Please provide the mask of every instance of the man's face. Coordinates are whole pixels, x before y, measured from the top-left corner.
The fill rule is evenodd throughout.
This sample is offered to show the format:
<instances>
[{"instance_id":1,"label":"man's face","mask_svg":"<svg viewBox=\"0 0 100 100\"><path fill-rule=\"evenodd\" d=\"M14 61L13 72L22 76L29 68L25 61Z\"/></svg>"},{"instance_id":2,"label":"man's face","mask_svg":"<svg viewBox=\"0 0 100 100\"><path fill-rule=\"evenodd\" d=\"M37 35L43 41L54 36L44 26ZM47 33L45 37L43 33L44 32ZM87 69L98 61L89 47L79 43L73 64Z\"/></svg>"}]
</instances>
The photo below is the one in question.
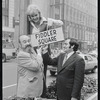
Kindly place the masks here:
<instances>
[{"instance_id":1,"label":"man's face","mask_svg":"<svg viewBox=\"0 0 100 100\"><path fill-rule=\"evenodd\" d=\"M36 23L40 21L40 15L38 11L39 10L34 10L30 15L31 20Z\"/></svg>"},{"instance_id":2,"label":"man's face","mask_svg":"<svg viewBox=\"0 0 100 100\"><path fill-rule=\"evenodd\" d=\"M72 49L68 47L70 47L69 41L70 43L70 39L68 39L64 41L63 44L63 50L64 52L68 52Z\"/></svg>"},{"instance_id":3,"label":"man's face","mask_svg":"<svg viewBox=\"0 0 100 100\"><path fill-rule=\"evenodd\" d=\"M31 47L30 38L27 36L21 36L20 38L20 42L22 49L26 50L27 48L27 50L31 49L32 45Z\"/></svg>"}]
</instances>

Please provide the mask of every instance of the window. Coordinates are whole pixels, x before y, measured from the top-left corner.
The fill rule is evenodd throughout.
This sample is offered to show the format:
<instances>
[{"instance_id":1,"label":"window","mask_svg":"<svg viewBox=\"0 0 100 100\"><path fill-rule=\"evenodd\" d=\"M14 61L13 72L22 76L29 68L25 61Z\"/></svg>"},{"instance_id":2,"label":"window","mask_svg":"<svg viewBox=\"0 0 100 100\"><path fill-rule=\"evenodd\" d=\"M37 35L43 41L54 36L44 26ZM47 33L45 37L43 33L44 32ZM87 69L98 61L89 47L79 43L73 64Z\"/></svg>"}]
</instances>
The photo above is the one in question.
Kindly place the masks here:
<instances>
[{"instance_id":1,"label":"window","mask_svg":"<svg viewBox=\"0 0 100 100\"><path fill-rule=\"evenodd\" d=\"M13 29L15 26L15 17L13 17Z\"/></svg>"},{"instance_id":2,"label":"window","mask_svg":"<svg viewBox=\"0 0 100 100\"><path fill-rule=\"evenodd\" d=\"M81 20L81 12L79 10L79 24Z\"/></svg>"},{"instance_id":3,"label":"window","mask_svg":"<svg viewBox=\"0 0 100 100\"><path fill-rule=\"evenodd\" d=\"M74 22L74 16L75 18L74 13L74 8L72 8L72 16L71 14L72 18L72 22Z\"/></svg>"},{"instance_id":4,"label":"window","mask_svg":"<svg viewBox=\"0 0 100 100\"><path fill-rule=\"evenodd\" d=\"M59 5L55 5L55 17L56 19L60 19L60 6Z\"/></svg>"},{"instance_id":5,"label":"window","mask_svg":"<svg viewBox=\"0 0 100 100\"><path fill-rule=\"evenodd\" d=\"M83 24L85 24L85 17L84 12L82 16L83 16Z\"/></svg>"},{"instance_id":6,"label":"window","mask_svg":"<svg viewBox=\"0 0 100 100\"><path fill-rule=\"evenodd\" d=\"M9 43L3 43L3 48L7 49L11 49L15 48L13 43L11 42Z\"/></svg>"},{"instance_id":7,"label":"window","mask_svg":"<svg viewBox=\"0 0 100 100\"><path fill-rule=\"evenodd\" d=\"M8 9L9 5L9 0L2 0L2 7Z\"/></svg>"},{"instance_id":8,"label":"window","mask_svg":"<svg viewBox=\"0 0 100 100\"><path fill-rule=\"evenodd\" d=\"M55 14L55 19L60 19L60 18L59 14Z\"/></svg>"},{"instance_id":9,"label":"window","mask_svg":"<svg viewBox=\"0 0 100 100\"><path fill-rule=\"evenodd\" d=\"M75 38L78 39L78 28L76 26L75 31Z\"/></svg>"},{"instance_id":10,"label":"window","mask_svg":"<svg viewBox=\"0 0 100 100\"><path fill-rule=\"evenodd\" d=\"M80 12L80 22L82 25L82 19L83 15L82 17L82 12Z\"/></svg>"},{"instance_id":11,"label":"window","mask_svg":"<svg viewBox=\"0 0 100 100\"><path fill-rule=\"evenodd\" d=\"M8 19L9 21L8 16L3 16L3 24L2 22L3 26L8 26L9 25L8 21Z\"/></svg>"},{"instance_id":12,"label":"window","mask_svg":"<svg viewBox=\"0 0 100 100\"><path fill-rule=\"evenodd\" d=\"M54 6L50 6L50 17L53 18L54 14Z\"/></svg>"},{"instance_id":13,"label":"window","mask_svg":"<svg viewBox=\"0 0 100 100\"><path fill-rule=\"evenodd\" d=\"M2 10L2 14L3 18L2 16L3 23L3 26L8 26L9 24L9 0L3 0L2 3L3 7L2 5L3 10L2 8L3 12Z\"/></svg>"},{"instance_id":14,"label":"window","mask_svg":"<svg viewBox=\"0 0 100 100\"><path fill-rule=\"evenodd\" d=\"M85 27L83 25L83 40L85 40Z\"/></svg>"},{"instance_id":15,"label":"window","mask_svg":"<svg viewBox=\"0 0 100 100\"><path fill-rule=\"evenodd\" d=\"M2 8L5 8L5 0L2 0Z\"/></svg>"},{"instance_id":16,"label":"window","mask_svg":"<svg viewBox=\"0 0 100 100\"><path fill-rule=\"evenodd\" d=\"M70 7L70 18L71 20L69 21L72 21L72 7Z\"/></svg>"},{"instance_id":17,"label":"window","mask_svg":"<svg viewBox=\"0 0 100 100\"><path fill-rule=\"evenodd\" d=\"M68 18L68 5L66 5L66 18Z\"/></svg>"},{"instance_id":18,"label":"window","mask_svg":"<svg viewBox=\"0 0 100 100\"><path fill-rule=\"evenodd\" d=\"M76 12L74 8L73 9L73 13L72 14L73 20L75 23L76 16Z\"/></svg>"},{"instance_id":19,"label":"window","mask_svg":"<svg viewBox=\"0 0 100 100\"><path fill-rule=\"evenodd\" d=\"M78 10L74 9L74 18L76 24L77 22L77 11Z\"/></svg>"},{"instance_id":20,"label":"window","mask_svg":"<svg viewBox=\"0 0 100 100\"><path fill-rule=\"evenodd\" d=\"M55 5L55 12L56 14L60 14L60 6L59 5Z\"/></svg>"},{"instance_id":21,"label":"window","mask_svg":"<svg viewBox=\"0 0 100 100\"><path fill-rule=\"evenodd\" d=\"M67 4L66 9L66 18L69 22L70 16L70 8Z\"/></svg>"},{"instance_id":22,"label":"window","mask_svg":"<svg viewBox=\"0 0 100 100\"><path fill-rule=\"evenodd\" d=\"M76 20L78 24L79 18L79 11L77 9L77 15Z\"/></svg>"},{"instance_id":23,"label":"window","mask_svg":"<svg viewBox=\"0 0 100 100\"><path fill-rule=\"evenodd\" d=\"M87 26L90 26L90 16L88 14L88 16L87 23L88 21Z\"/></svg>"},{"instance_id":24,"label":"window","mask_svg":"<svg viewBox=\"0 0 100 100\"><path fill-rule=\"evenodd\" d=\"M60 2L60 0L55 0L55 4L59 4Z\"/></svg>"},{"instance_id":25,"label":"window","mask_svg":"<svg viewBox=\"0 0 100 100\"><path fill-rule=\"evenodd\" d=\"M88 17L86 13L86 26L88 26Z\"/></svg>"},{"instance_id":26,"label":"window","mask_svg":"<svg viewBox=\"0 0 100 100\"><path fill-rule=\"evenodd\" d=\"M69 5L69 16L68 14L69 18L69 21L71 21L71 7Z\"/></svg>"}]
</instances>

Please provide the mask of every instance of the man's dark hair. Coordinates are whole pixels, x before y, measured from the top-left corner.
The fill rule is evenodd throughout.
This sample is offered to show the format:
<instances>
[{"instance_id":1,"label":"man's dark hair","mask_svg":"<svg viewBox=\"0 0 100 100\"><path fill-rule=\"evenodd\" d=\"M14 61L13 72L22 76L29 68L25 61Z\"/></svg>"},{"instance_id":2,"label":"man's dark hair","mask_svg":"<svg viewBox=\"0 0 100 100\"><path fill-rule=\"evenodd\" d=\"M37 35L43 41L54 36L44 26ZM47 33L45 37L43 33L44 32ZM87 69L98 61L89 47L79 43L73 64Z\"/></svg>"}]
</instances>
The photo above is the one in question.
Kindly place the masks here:
<instances>
[{"instance_id":1,"label":"man's dark hair","mask_svg":"<svg viewBox=\"0 0 100 100\"><path fill-rule=\"evenodd\" d=\"M72 46L73 46L74 44L73 51L77 51L79 46L78 40L71 38L69 43L71 47Z\"/></svg>"},{"instance_id":2,"label":"man's dark hair","mask_svg":"<svg viewBox=\"0 0 100 100\"><path fill-rule=\"evenodd\" d=\"M73 50L73 51L77 51L79 46L78 40L73 38L68 38L65 40L70 39L69 45L70 43L70 49L72 45L73 47L74 45Z\"/></svg>"}]
</instances>

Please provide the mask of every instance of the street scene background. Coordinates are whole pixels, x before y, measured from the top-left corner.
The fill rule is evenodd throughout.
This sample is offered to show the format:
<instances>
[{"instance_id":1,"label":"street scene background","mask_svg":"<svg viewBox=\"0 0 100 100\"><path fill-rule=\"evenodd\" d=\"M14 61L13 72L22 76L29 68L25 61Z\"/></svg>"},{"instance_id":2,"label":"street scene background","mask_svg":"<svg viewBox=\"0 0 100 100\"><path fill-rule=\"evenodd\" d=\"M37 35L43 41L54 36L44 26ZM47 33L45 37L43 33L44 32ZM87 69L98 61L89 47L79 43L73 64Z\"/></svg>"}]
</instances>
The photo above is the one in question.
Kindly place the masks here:
<instances>
[{"instance_id":1,"label":"street scene background","mask_svg":"<svg viewBox=\"0 0 100 100\"><path fill-rule=\"evenodd\" d=\"M2 85L3 92L2 90L3 96L3 98L7 98L11 96L16 94L17 78L17 60L16 58L19 47L18 40L19 36L24 34L28 35L32 33L30 29L29 22L29 21L26 14L26 10L29 4L34 4L38 6L39 6L40 10L41 10L42 14L45 18L51 18L58 19L62 20L64 24L62 28L63 28L64 39L65 38L74 38L78 40L79 40L79 45L80 43L79 49L81 53L90 54L90 56L94 57L94 58L98 59L98 28L97 21L98 23L97 12L97 0L2 0L2 44L2 71L3 75L2 78L3 82L2 80L3 87ZM62 42L58 42L50 44L50 47L52 51L55 50L54 54L56 54L56 51L62 49ZM47 85L48 87L51 81L56 79L56 74L51 76L50 69L52 67L48 66L47 75ZM98 75L97 77L98 71L98 69L97 66L93 74L90 70L86 75L95 79L98 80ZM90 65L87 66L89 67L94 64L95 61L91 61ZM97 100L96 98L93 100Z\"/></svg>"},{"instance_id":2,"label":"street scene background","mask_svg":"<svg viewBox=\"0 0 100 100\"><path fill-rule=\"evenodd\" d=\"M12 96L16 94L17 80L17 66L16 59L11 59L13 60L8 61L5 63L3 63L3 69L2 67L3 72L2 70L3 76L3 84L2 82L3 88L3 98L6 98ZM50 69L49 71L50 67L51 66L48 66L47 75L47 86L51 85L50 84L50 82L53 82L51 81L56 80L56 73L53 77L50 73ZM88 76L92 77L93 78L98 79L97 72L98 74L97 70L97 68L95 73L88 72L87 75Z\"/></svg>"}]
</instances>

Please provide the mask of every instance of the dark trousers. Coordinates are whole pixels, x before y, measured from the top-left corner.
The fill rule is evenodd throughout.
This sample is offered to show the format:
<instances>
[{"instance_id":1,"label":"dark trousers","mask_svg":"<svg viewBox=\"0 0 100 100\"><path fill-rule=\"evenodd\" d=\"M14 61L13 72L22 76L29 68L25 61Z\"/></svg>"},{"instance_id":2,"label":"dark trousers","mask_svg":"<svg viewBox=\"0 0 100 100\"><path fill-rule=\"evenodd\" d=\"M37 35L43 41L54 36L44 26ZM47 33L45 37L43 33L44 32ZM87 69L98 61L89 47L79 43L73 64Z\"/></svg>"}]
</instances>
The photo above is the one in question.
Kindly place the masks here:
<instances>
[{"instance_id":1,"label":"dark trousers","mask_svg":"<svg viewBox=\"0 0 100 100\"><path fill-rule=\"evenodd\" d=\"M47 65L44 65L44 73L43 86L43 92L41 96L42 98L46 98L46 88L47 90L46 81L46 77L47 69Z\"/></svg>"},{"instance_id":2,"label":"dark trousers","mask_svg":"<svg viewBox=\"0 0 100 100\"><path fill-rule=\"evenodd\" d=\"M66 89L61 91L63 91L62 94L60 93L61 94L57 93L58 95L57 100L71 100L72 96L71 97L72 92L72 89L70 88L64 88ZM80 93L79 96L77 99L78 100L80 100ZM58 91L60 91L59 89ZM67 92L64 92L65 91Z\"/></svg>"}]
</instances>

